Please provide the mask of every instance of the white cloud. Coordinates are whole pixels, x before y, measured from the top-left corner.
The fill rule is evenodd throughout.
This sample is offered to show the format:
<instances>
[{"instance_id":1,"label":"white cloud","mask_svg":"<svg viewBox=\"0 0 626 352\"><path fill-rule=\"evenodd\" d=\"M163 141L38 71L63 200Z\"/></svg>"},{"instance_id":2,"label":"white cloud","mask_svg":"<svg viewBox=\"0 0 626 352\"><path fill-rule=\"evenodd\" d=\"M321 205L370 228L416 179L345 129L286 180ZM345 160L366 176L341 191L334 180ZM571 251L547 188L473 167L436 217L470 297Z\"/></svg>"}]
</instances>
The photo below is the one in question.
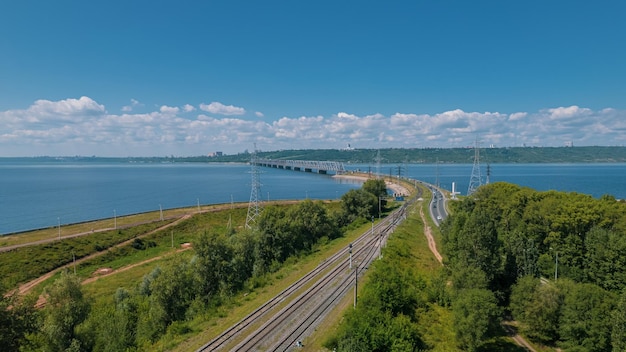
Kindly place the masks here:
<instances>
[{"instance_id":1,"label":"white cloud","mask_svg":"<svg viewBox=\"0 0 626 352\"><path fill-rule=\"evenodd\" d=\"M261 112L257 111L256 113L255 111L255 115L260 118L263 118L264 116L265 115Z\"/></svg>"},{"instance_id":2,"label":"white cloud","mask_svg":"<svg viewBox=\"0 0 626 352\"><path fill-rule=\"evenodd\" d=\"M178 113L180 109L177 107L171 107L164 105L160 107L160 112L166 114L174 115Z\"/></svg>"},{"instance_id":3,"label":"white cloud","mask_svg":"<svg viewBox=\"0 0 626 352\"><path fill-rule=\"evenodd\" d=\"M189 104L185 104L183 107L183 111L187 112L191 112L196 110L197 109L193 106Z\"/></svg>"},{"instance_id":4,"label":"white cloud","mask_svg":"<svg viewBox=\"0 0 626 352\"><path fill-rule=\"evenodd\" d=\"M225 105L219 102L213 102L209 104L200 104L200 109L214 114L229 115L241 115L245 114L245 109L240 107L236 107L232 105Z\"/></svg>"},{"instance_id":5,"label":"white cloud","mask_svg":"<svg viewBox=\"0 0 626 352\"><path fill-rule=\"evenodd\" d=\"M467 112L459 109L433 114L399 113L387 116L381 114L359 115L343 112L328 116L315 116L283 117L277 120L257 119L252 120L234 116L222 116L179 114L191 110L187 106L177 107L163 105L150 112L113 114L107 113L105 107L88 97L56 101L38 100L25 109L0 111L0 156L23 155L156 155L200 155L212 150L239 152L252 147L256 141L263 150L311 148L342 148L349 143L356 148L376 148L459 147L471 146L478 135L484 145L511 146L527 145L562 146L565 141L573 141L575 145L620 145L626 141L626 112L609 108L596 111L578 107L560 107L531 112L517 112L509 114L494 112ZM214 104L212 111L225 110Z\"/></svg>"},{"instance_id":6,"label":"white cloud","mask_svg":"<svg viewBox=\"0 0 626 352\"><path fill-rule=\"evenodd\" d=\"M511 121L515 121L524 119L528 114L529 113L523 112L518 112L509 115L509 120Z\"/></svg>"},{"instance_id":7,"label":"white cloud","mask_svg":"<svg viewBox=\"0 0 626 352\"><path fill-rule=\"evenodd\" d=\"M338 118L342 119L355 120L358 118L356 115L350 114L343 112L339 112L337 115Z\"/></svg>"},{"instance_id":8,"label":"white cloud","mask_svg":"<svg viewBox=\"0 0 626 352\"><path fill-rule=\"evenodd\" d=\"M121 111L125 112L129 112L133 111L134 108L138 106L144 106L139 101L135 99L131 99L131 104L126 106L121 107Z\"/></svg>"},{"instance_id":9,"label":"white cloud","mask_svg":"<svg viewBox=\"0 0 626 352\"><path fill-rule=\"evenodd\" d=\"M565 119L574 117L579 116L585 116L590 114L592 110L585 108L580 108L577 106L572 106L568 107L562 107L547 109L550 115L550 119Z\"/></svg>"},{"instance_id":10,"label":"white cloud","mask_svg":"<svg viewBox=\"0 0 626 352\"><path fill-rule=\"evenodd\" d=\"M28 112L34 114L42 116L54 115L75 116L97 114L105 112L104 106L96 103L95 101L85 96L83 96L78 99L67 99L58 101L38 100L28 109Z\"/></svg>"}]
</instances>

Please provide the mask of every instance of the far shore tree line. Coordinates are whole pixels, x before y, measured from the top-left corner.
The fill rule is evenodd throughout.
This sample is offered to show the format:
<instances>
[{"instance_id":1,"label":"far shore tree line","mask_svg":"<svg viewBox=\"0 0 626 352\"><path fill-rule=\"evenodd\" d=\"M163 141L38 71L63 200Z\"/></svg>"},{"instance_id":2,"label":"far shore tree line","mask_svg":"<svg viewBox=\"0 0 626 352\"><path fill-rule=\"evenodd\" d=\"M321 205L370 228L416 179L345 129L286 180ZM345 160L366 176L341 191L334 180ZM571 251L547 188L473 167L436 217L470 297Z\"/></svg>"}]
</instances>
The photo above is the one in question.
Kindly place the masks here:
<instances>
[{"instance_id":1,"label":"far shore tree line","mask_svg":"<svg viewBox=\"0 0 626 352\"><path fill-rule=\"evenodd\" d=\"M379 209L379 198L387 195L384 180L367 180L361 189L352 190L343 195L339 206L326 205L319 201L306 200L292 206L269 206L261 213L255 230L229 230L222 233L203 230L196 234L192 256L181 255L169 263L158 266L148 274L132 289L118 288L114 296L108 299L95 301L83 293L79 277L67 271L44 291L47 303L43 309L34 309L35 296L20 298L15 294L2 296L0 300L0 345L3 351L133 351L152 350L156 344L167 344L173 337L193 333L191 321L207 319L219 313L220 307L240 292L252 290L271 283L271 273L275 272L286 262L309 253L319 246L343 235L347 228L362 224L385 209L385 202Z\"/></svg>"},{"instance_id":2,"label":"far shore tree line","mask_svg":"<svg viewBox=\"0 0 626 352\"><path fill-rule=\"evenodd\" d=\"M347 163L373 163L378 155L384 163L400 164L405 163L473 163L474 151L474 144L468 146L445 148L386 148L372 149L368 146L356 146L356 148L330 149L282 150L273 151L267 150L256 151L257 156L261 158L285 160L313 160L336 161ZM579 146L567 147L517 146L515 147L498 147L480 148L481 157L485 161L492 163L607 163L626 162L626 146ZM48 162L65 162L69 161L92 162L99 162L106 161L111 162L127 161L135 163L190 162L249 162L251 158L251 152L246 150L235 154L224 154L212 153L211 155L193 156L133 157L121 158L93 157L79 156L61 158L55 157L46 157L26 158L36 160L44 160Z\"/></svg>"}]
</instances>

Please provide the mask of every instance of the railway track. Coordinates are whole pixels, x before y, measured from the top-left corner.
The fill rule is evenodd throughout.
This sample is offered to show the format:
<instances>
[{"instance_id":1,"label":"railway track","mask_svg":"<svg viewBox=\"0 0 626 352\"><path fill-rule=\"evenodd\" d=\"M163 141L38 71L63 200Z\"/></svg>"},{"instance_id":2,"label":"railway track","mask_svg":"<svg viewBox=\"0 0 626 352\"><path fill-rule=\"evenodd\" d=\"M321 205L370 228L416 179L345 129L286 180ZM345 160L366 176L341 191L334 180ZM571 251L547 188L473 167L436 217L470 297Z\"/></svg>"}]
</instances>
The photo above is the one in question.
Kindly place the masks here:
<instances>
[{"instance_id":1,"label":"railway track","mask_svg":"<svg viewBox=\"0 0 626 352\"><path fill-rule=\"evenodd\" d=\"M298 341L309 335L335 304L353 288L357 279L378 255L387 237L405 217L409 207L421 193L420 189L418 196L414 197L353 242L353 268L351 269L348 259L349 255L349 247L339 251L240 321L196 351L224 351L228 350L247 351L287 351L295 348Z\"/></svg>"}]
</instances>

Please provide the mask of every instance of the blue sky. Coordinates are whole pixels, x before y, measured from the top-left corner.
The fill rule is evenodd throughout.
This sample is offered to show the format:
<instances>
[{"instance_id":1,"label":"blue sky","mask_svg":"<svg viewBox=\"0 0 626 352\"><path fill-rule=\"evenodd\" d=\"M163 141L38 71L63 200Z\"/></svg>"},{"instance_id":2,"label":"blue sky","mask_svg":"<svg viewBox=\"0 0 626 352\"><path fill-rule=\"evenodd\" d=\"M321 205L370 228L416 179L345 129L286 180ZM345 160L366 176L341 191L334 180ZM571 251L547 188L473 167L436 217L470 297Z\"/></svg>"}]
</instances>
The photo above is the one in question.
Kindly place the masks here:
<instances>
[{"instance_id":1,"label":"blue sky","mask_svg":"<svg viewBox=\"0 0 626 352\"><path fill-rule=\"evenodd\" d=\"M471 145L478 135L484 145L507 146L561 146L570 141L577 145L626 145L626 1L285 1L60 1L7 1L0 3L0 156L53 155L201 155L217 150L232 154L257 146L262 150L345 147L349 143L355 148L456 147Z\"/></svg>"}]
</instances>

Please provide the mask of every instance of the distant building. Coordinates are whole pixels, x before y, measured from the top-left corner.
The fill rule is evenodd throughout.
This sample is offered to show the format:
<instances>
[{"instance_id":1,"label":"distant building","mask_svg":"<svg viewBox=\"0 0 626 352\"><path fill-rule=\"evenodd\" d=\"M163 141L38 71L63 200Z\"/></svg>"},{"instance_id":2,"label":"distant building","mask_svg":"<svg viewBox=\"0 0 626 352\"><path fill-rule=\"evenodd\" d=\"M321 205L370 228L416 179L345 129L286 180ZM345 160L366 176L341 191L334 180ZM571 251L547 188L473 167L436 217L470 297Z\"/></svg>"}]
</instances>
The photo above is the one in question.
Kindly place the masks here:
<instances>
[{"instance_id":1,"label":"distant building","mask_svg":"<svg viewBox=\"0 0 626 352\"><path fill-rule=\"evenodd\" d=\"M218 157L223 156L223 152L219 151L215 151L217 152L211 152L207 155L210 157Z\"/></svg>"},{"instance_id":2,"label":"distant building","mask_svg":"<svg viewBox=\"0 0 626 352\"><path fill-rule=\"evenodd\" d=\"M565 147L572 147L574 146L573 141L569 141L565 142Z\"/></svg>"}]
</instances>

